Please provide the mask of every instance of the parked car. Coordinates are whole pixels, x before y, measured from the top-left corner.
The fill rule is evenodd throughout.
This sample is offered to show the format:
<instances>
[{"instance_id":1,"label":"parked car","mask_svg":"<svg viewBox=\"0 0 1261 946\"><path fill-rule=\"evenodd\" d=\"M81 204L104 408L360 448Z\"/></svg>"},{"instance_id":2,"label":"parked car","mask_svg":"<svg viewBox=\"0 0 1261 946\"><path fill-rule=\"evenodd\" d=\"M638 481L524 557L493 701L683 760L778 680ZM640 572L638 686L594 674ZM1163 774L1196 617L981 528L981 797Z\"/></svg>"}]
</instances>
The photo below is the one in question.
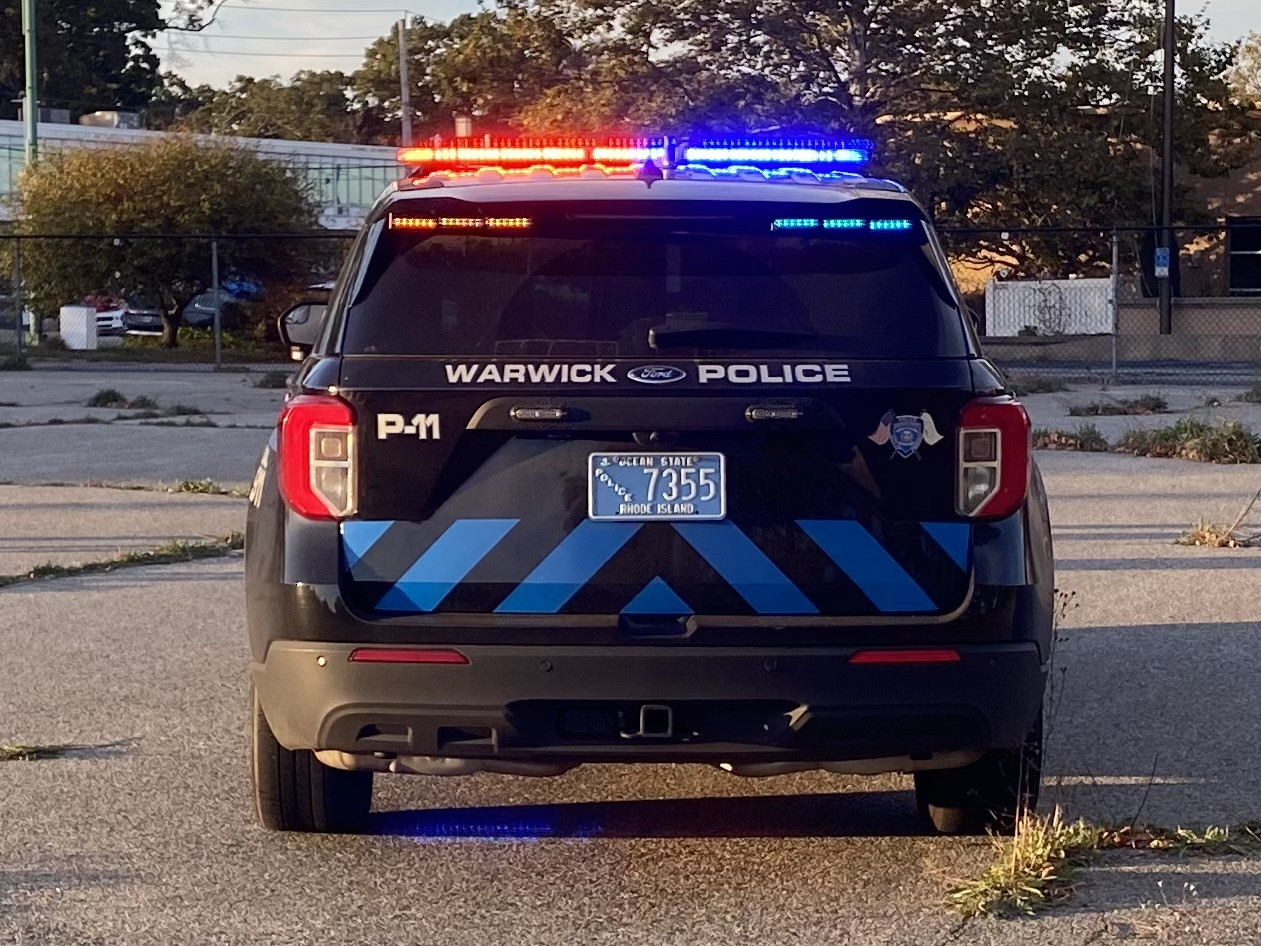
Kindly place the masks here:
<instances>
[{"instance_id":1,"label":"parked car","mask_svg":"<svg viewBox=\"0 0 1261 946\"><path fill-rule=\"evenodd\" d=\"M213 291L206 291L193 298L183 309L183 323L189 327L210 329L214 327L215 301ZM229 330L239 327L244 313L241 307L244 300L220 288L219 297L220 324L222 329Z\"/></svg>"},{"instance_id":2,"label":"parked car","mask_svg":"<svg viewBox=\"0 0 1261 946\"><path fill-rule=\"evenodd\" d=\"M126 328L126 333L132 335L161 335L163 324L162 320L163 310L156 300L150 300L137 295L128 298L123 314L123 322Z\"/></svg>"}]
</instances>

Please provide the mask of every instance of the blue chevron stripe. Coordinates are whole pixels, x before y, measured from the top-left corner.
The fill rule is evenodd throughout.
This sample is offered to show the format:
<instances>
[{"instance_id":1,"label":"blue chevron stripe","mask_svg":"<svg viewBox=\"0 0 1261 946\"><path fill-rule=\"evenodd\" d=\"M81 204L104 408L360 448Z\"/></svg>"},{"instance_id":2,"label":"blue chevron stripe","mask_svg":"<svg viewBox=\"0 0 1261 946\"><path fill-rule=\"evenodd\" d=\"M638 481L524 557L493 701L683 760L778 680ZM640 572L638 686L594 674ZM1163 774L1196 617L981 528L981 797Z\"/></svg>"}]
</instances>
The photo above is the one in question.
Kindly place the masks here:
<instances>
[{"instance_id":1,"label":"blue chevron stripe","mask_svg":"<svg viewBox=\"0 0 1261 946\"><path fill-rule=\"evenodd\" d=\"M817 608L733 522L725 521L694 523L674 522L674 528L745 600L759 614L817 614Z\"/></svg>"},{"instance_id":2,"label":"blue chevron stripe","mask_svg":"<svg viewBox=\"0 0 1261 946\"><path fill-rule=\"evenodd\" d=\"M951 558L960 568L966 570L971 546L971 524L965 523L923 522L922 526L934 540Z\"/></svg>"},{"instance_id":3,"label":"blue chevron stripe","mask_svg":"<svg viewBox=\"0 0 1261 946\"><path fill-rule=\"evenodd\" d=\"M378 602L377 608L386 611L434 611L445 597L467 574L518 523L518 519L464 519L453 522Z\"/></svg>"},{"instance_id":4,"label":"blue chevron stripe","mask_svg":"<svg viewBox=\"0 0 1261 946\"><path fill-rule=\"evenodd\" d=\"M660 615L678 615L693 614L692 610L661 577L654 577L621 611L625 614Z\"/></svg>"},{"instance_id":5,"label":"blue chevron stripe","mask_svg":"<svg viewBox=\"0 0 1261 946\"><path fill-rule=\"evenodd\" d=\"M341 530L346 570L351 570L362 559L394 522L390 520L371 521L353 520L341 523Z\"/></svg>"},{"instance_id":6,"label":"blue chevron stripe","mask_svg":"<svg viewBox=\"0 0 1261 946\"><path fill-rule=\"evenodd\" d=\"M924 612L937 610L935 603L859 522L848 520L799 520L798 524L823 551L827 554L882 612Z\"/></svg>"},{"instance_id":7,"label":"blue chevron stripe","mask_svg":"<svg viewBox=\"0 0 1261 946\"><path fill-rule=\"evenodd\" d=\"M602 522L584 519L513 591L496 609L496 613L521 613L552 614L558 612L573 595L630 540L640 527L640 523Z\"/></svg>"}]
</instances>

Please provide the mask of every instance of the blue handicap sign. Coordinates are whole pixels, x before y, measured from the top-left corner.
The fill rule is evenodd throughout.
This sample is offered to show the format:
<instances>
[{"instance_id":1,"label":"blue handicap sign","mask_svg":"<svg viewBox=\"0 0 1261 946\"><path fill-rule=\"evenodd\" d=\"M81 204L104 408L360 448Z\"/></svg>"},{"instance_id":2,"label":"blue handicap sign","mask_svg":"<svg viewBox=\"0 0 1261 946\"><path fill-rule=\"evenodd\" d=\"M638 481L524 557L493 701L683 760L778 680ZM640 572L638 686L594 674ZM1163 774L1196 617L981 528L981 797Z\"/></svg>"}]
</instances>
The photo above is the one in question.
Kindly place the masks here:
<instances>
[{"instance_id":1,"label":"blue handicap sign","mask_svg":"<svg viewBox=\"0 0 1261 946\"><path fill-rule=\"evenodd\" d=\"M1170 251L1168 247L1156 247L1154 255L1154 275L1158 278L1167 278L1169 275L1170 263Z\"/></svg>"}]
</instances>

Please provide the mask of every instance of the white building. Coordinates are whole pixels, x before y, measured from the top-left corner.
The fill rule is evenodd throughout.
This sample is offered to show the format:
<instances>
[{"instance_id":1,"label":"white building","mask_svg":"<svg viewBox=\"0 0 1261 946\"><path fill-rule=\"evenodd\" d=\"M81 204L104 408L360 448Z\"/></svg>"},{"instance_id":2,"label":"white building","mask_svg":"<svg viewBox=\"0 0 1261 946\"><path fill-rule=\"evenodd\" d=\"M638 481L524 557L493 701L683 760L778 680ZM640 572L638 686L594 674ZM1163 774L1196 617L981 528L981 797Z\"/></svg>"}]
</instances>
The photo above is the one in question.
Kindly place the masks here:
<instances>
[{"instance_id":1,"label":"white building","mask_svg":"<svg viewBox=\"0 0 1261 946\"><path fill-rule=\"evenodd\" d=\"M396 162L396 149L387 147L249 138L231 138L233 142L256 148L260 154L294 168L310 181L321 209L321 225L335 229L356 228L371 204L389 182L401 177L402 169ZM79 147L119 147L151 141L170 133L154 131L41 122L37 128L41 153ZM18 177L24 165L24 127L21 121L0 120L0 197L7 197L15 193Z\"/></svg>"}]
</instances>

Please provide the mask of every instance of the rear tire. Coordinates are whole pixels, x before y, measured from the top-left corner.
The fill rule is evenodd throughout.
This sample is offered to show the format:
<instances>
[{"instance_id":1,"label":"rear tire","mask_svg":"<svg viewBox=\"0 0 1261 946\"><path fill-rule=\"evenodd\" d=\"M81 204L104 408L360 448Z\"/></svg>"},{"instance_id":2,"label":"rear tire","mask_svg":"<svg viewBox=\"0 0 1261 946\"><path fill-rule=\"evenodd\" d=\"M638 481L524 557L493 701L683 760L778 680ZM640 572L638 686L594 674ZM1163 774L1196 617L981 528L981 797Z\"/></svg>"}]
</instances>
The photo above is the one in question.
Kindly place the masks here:
<instances>
[{"instance_id":1,"label":"rear tire","mask_svg":"<svg viewBox=\"0 0 1261 946\"><path fill-rule=\"evenodd\" d=\"M914 775L917 808L939 833L951 835L981 833L1013 834L1020 815L1035 811L1039 797L1043 743L1042 716L1040 712L1023 746L1017 749L991 751L975 762L962 768L919 772Z\"/></svg>"},{"instance_id":2,"label":"rear tire","mask_svg":"<svg viewBox=\"0 0 1261 946\"><path fill-rule=\"evenodd\" d=\"M263 713L257 694L251 691L252 712L251 739L251 770L256 814L264 827L272 830L343 833L361 831L366 825L371 806L373 773L369 771L346 771L326 766L309 750L288 750L277 742Z\"/></svg>"}]
</instances>

